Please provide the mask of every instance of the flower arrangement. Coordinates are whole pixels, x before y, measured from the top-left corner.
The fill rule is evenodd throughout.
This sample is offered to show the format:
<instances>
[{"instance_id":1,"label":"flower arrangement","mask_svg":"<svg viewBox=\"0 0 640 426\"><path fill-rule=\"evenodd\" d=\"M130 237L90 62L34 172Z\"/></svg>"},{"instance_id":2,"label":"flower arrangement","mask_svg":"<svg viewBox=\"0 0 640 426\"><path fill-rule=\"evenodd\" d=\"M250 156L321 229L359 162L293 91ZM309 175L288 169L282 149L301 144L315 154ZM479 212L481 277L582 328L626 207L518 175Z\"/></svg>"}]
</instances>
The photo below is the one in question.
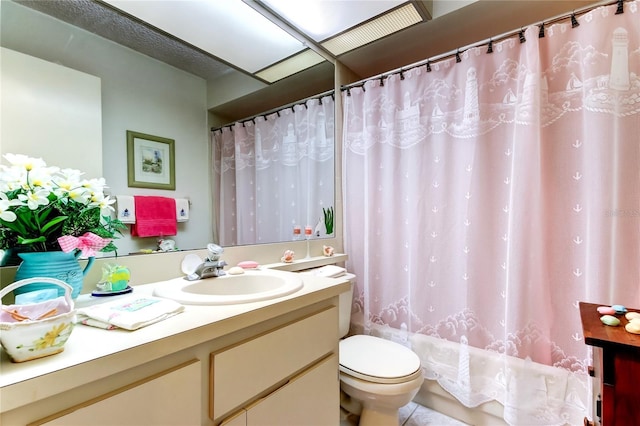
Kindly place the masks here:
<instances>
[{"instance_id":1,"label":"flower arrangement","mask_svg":"<svg viewBox=\"0 0 640 426\"><path fill-rule=\"evenodd\" d=\"M104 178L84 180L81 171L48 166L43 160L19 154L5 154L4 158L9 162L10 166L0 165L0 249L16 248L20 251L29 251L38 252L81 249L83 257L92 256L96 251L111 252L117 250L112 240L120 235L125 226L118 219L112 219L109 212L114 210L111 205L116 201L104 195L105 182Z\"/></svg>"}]
</instances>

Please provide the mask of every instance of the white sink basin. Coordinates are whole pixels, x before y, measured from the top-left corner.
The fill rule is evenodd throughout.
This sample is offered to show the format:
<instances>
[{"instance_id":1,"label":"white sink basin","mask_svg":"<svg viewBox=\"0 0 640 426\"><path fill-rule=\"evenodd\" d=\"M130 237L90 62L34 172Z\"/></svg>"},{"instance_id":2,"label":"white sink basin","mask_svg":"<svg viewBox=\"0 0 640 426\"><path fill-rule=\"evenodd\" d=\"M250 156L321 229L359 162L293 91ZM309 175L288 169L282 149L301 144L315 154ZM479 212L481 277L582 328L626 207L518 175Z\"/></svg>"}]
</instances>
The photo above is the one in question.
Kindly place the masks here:
<instances>
[{"instance_id":1,"label":"white sink basin","mask_svg":"<svg viewBox=\"0 0 640 426\"><path fill-rule=\"evenodd\" d=\"M189 281L183 278L178 278L156 284L153 291L155 296L171 299L184 304L197 305L222 305L246 303L273 299L294 293L303 287L302 278L296 273L273 270L247 270L244 274L236 275L225 275L221 277L210 278L194 281Z\"/></svg>"}]
</instances>

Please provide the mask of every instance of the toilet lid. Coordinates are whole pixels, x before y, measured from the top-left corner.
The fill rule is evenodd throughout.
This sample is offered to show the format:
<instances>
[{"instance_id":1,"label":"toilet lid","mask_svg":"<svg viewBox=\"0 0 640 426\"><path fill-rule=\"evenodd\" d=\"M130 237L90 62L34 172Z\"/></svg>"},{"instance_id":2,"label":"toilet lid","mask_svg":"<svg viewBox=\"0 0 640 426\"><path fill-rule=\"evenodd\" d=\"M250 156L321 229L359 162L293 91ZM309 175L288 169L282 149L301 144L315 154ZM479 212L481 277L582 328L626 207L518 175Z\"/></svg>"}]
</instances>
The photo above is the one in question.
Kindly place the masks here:
<instances>
[{"instance_id":1,"label":"toilet lid","mask_svg":"<svg viewBox=\"0 0 640 426\"><path fill-rule=\"evenodd\" d=\"M394 379L412 375L421 367L419 357L411 350L397 343L377 337L365 335L355 335L339 341L339 360L340 366L352 371L358 376L368 376L373 379L377 378L384 379Z\"/></svg>"}]
</instances>

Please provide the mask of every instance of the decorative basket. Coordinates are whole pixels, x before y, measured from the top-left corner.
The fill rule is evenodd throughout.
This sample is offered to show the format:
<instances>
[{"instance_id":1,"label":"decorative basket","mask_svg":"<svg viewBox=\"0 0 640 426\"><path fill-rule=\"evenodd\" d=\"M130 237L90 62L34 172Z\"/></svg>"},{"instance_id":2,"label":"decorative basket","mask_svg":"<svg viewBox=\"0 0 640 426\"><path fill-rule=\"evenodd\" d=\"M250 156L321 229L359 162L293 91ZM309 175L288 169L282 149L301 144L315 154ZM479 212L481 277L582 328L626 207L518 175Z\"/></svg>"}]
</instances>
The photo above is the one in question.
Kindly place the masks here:
<instances>
[{"instance_id":1,"label":"decorative basket","mask_svg":"<svg viewBox=\"0 0 640 426\"><path fill-rule=\"evenodd\" d=\"M46 277L35 277L12 283L0 291L0 300L6 295L17 288L29 284L47 282L61 286L65 292L63 296L37 303L18 305L3 305L0 314L0 343L10 357L13 362L22 362L55 354L62 352L75 324L75 314L74 303L71 296L73 289L66 283L58 279Z\"/></svg>"}]
</instances>

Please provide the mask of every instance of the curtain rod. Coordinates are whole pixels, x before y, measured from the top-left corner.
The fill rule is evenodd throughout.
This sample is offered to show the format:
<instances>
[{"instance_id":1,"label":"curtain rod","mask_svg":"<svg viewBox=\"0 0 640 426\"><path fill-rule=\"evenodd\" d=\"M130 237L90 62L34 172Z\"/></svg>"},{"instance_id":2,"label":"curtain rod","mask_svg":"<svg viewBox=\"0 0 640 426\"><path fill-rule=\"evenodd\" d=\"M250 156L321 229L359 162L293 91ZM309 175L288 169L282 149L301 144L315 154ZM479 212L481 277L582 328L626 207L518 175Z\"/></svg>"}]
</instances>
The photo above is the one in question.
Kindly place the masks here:
<instances>
[{"instance_id":1,"label":"curtain rod","mask_svg":"<svg viewBox=\"0 0 640 426\"><path fill-rule=\"evenodd\" d=\"M348 84L341 86L340 90L343 91L356 87L363 87L366 82L379 79L381 80L391 75L399 74L427 64L427 72L431 71L430 65L456 56L456 62L460 62L460 53L472 48L488 45L488 53L492 53L492 43L502 41L517 35L522 43L526 41L524 37L524 26L481 41L477 42L411 64ZM602 6L618 5L616 14L623 13L623 3L634 0L604 0L597 3L546 19L538 24L540 28L539 37L544 37L544 29L545 25L553 24L571 18L573 28L579 25L575 19L576 16L582 15ZM537 24L531 24L527 26L532 26Z\"/></svg>"},{"instance_id":2,"label":"curtain rod","mask_svg":"<svg viewBox=\"0 0 640 426\"><path fill-rule=\"evenodd\" d=\"M216 128L212 127L210 132L213 132L224 129L226 127L232 128L236 123L243 123L250 121L254 121L258 117L262 117L266 119L266 116L275 113L291 108L293 110L294 107L298 105L306 105L306 101L317 99L321 101L321 99L329 95L334 96L335 89L332 89L316 95L315 95L296 101L290 103L252 116L249 116L239 120L236 120L232 123L221 126Z\"/></svg>"}]
</instances>

